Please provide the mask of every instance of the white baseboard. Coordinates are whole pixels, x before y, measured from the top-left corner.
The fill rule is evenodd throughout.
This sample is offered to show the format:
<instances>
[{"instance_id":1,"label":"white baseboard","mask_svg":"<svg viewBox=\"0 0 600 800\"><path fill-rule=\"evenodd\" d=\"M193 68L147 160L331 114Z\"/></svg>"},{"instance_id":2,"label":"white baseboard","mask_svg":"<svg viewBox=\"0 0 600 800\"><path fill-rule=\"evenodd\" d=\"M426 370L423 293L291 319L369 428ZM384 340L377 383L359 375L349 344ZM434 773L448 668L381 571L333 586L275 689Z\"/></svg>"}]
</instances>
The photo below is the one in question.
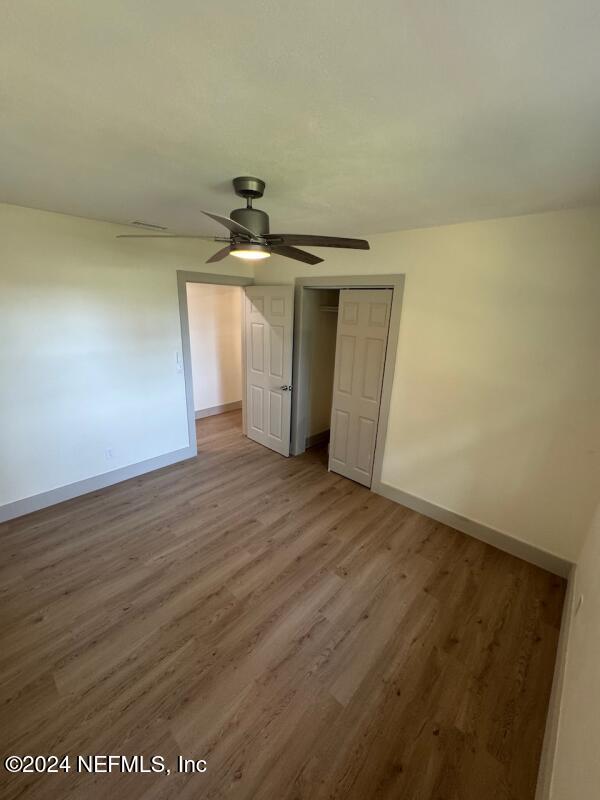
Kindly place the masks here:
<instances>
[{"instance_id":1,"label":"white baseboard","mask_svg":"<svg viewBox=\"0 0 600 800\"><path fill-rule=\"evenodd\" d=\"M562 612L561 624L551 693L548 709L536 791L535 800L550 800L551 794L553 771L558 739L558 732L562 703L563 688L569 642L575 603L576 565L573 565L570 572L566 594Z\"/></svg>"},{"instance_id":2,"label":"white baseboard","mask_svg":"<svg viewBox=\"0 0 600 800\"><path fill-rule=\"evenodd\" d=\"M568 577L573 563L555 554L537 547L510 535L468 518L418 497L381 482L372 486L372 491L444 524L485 542L497 548L538 566L562 577Z\"/></svg>"},{"instance_id":3,"label":"white baseboard","mask_svg":"<svg viewBox=\"0 0 600 800\"><path fill-rule=\"evenodd\" d=\"M106 487L126 480L196 456L197 451L193 445L140 462L120 468L45 492L0 506L0 523L7 521Z\"/></svg>"},{"instance_id":4,"label":"white baseboard","mask_svg":"<svg viewBox=\"0 0 600 800\"><path fill-rule=\"evenodd\" d=\"M195 419L199 419L224 413L242 408L242 401L240 400L199 410L195 410Z\"/></svg>"}]
</instances>

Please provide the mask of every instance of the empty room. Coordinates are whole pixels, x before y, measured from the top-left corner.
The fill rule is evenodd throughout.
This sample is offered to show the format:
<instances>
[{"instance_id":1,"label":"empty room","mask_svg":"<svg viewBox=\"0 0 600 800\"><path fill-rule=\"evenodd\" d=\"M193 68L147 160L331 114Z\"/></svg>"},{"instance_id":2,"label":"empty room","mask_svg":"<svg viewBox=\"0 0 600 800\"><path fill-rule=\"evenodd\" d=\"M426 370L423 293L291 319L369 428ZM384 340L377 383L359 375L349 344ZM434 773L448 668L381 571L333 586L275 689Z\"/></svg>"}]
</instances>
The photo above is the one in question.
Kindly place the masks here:
<instances>
[{"instance_id":1,"label":"empty room","mask_svg":"<svg viewBox=\"0 0 600 800\"><path fill-rule=\"evenodd\" d=\"M596 0L479 2L254 2L6 0L0 35L0 797L13 800L597 800L600 788L600 8Z\"/></svg>"}]
</instances>

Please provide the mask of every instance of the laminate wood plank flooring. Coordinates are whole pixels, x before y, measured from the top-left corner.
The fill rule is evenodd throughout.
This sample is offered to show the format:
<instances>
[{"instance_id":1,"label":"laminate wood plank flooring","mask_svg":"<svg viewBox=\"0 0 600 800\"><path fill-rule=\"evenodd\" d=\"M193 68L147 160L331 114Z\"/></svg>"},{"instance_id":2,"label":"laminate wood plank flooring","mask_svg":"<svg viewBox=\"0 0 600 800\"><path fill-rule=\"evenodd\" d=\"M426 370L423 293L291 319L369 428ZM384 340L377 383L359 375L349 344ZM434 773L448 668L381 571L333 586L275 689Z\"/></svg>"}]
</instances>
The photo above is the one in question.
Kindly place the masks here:
<instances>
[{"instance_id":1,"label":"laminate wood plank flooring","mask_svg":"<svg viewBox=\"0 0 600 800\"><path fill-rule=\"evenodd\" d=\"M240 411L198 420L199 457L0 525L2 621L0 660L3 754L70 756L100 754L162 756L171 774L108 773L0 774L3 798L99 798L298 800L392 798L412 800L533 800L566 583L553 575L396 504L328 471L323 448L288 460L242 437ZM206 773L177 773L177 755L207 761Z\"/></svg>"}]
</instances>

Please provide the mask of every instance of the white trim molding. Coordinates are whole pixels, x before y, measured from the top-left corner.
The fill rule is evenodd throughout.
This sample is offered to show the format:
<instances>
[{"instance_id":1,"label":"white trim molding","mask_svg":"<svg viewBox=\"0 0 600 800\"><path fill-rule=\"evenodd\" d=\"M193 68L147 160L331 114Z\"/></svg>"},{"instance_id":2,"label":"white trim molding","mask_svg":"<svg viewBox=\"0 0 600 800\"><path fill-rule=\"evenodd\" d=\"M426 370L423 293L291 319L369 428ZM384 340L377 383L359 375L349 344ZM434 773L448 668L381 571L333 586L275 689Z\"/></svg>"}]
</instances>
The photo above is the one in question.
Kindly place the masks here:
<instances>
[{"instance_id":1,"label":"white trim molding","mask_svg":"<svg viewBox=\"0 0 600 800\"><path fill-rule=\"evenodd\" d=\"M553 680L547 715L536 790L535 800L550 800L551 795L553 771L558 741L558 729L562 707L563 689L572 623L575 607L576 565L572 565L568 578L568 583L562 611L561 624L557 649Z\"/></svg>"},{"instance_id":2,"label":"white trim molding","mask_svg":"<svg viewBox=\"0 0 600 800\"><path fill-rule=\"evenodd\" d=\"M121 482L191 458L196 457L196 447L187 447L174 451L88 478L29 497L9 503L0 507L0 523L25 515Z\"/></svg>"},{"instance_id":3,"label":"white trim molding","mask_svg":"<svg viewBox=\"0 0 600 800\"><path fill-rule=\"evenodd\" d=\"M372 491L446 525L473 537L557 575L564 578L569 576L573 564L560 556L532 545L504 532L497 530L477 521L468 518L382 482L373 482Z\"/></svg>"},{"instance_id":4,"label":"white trim molding","mask_svg":"<svg viewBox=\"0 0 600 800\"><path fill-rule=\"evenodd\" d=\"M229 412L230 411L242 409L242 401L241 400L206 408L195 411L195 418L196 420Z\"/></svg>"}]
</instances>

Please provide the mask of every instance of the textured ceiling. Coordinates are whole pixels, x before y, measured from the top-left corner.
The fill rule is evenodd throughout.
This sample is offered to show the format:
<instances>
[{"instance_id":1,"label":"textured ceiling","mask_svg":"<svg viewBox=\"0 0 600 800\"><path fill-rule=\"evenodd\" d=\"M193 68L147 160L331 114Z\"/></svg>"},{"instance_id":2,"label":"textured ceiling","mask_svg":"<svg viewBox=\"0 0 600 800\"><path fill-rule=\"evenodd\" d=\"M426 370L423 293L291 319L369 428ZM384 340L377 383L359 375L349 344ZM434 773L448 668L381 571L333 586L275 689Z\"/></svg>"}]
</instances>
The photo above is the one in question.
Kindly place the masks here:
<instances>
[{"instance_id":1,"label":"textured ceiling","mask_svg":"<svg viewBox=\"0 0 600 800\"><path fill-rule=\"evenodd\" d=\"M215 226L196 212L200 207L227 213L238 204L228 181L237 174L255 174L267 180L267 194L261 206L271 214L272 230L360 234L592 204L600 201L600 3L596 0L378 0L303 0L299 2L220 0L8 0L3 4L0 37L0 200L111 221L148 220L181 232L212 232Z\"/></svg>"}]
</instances>

